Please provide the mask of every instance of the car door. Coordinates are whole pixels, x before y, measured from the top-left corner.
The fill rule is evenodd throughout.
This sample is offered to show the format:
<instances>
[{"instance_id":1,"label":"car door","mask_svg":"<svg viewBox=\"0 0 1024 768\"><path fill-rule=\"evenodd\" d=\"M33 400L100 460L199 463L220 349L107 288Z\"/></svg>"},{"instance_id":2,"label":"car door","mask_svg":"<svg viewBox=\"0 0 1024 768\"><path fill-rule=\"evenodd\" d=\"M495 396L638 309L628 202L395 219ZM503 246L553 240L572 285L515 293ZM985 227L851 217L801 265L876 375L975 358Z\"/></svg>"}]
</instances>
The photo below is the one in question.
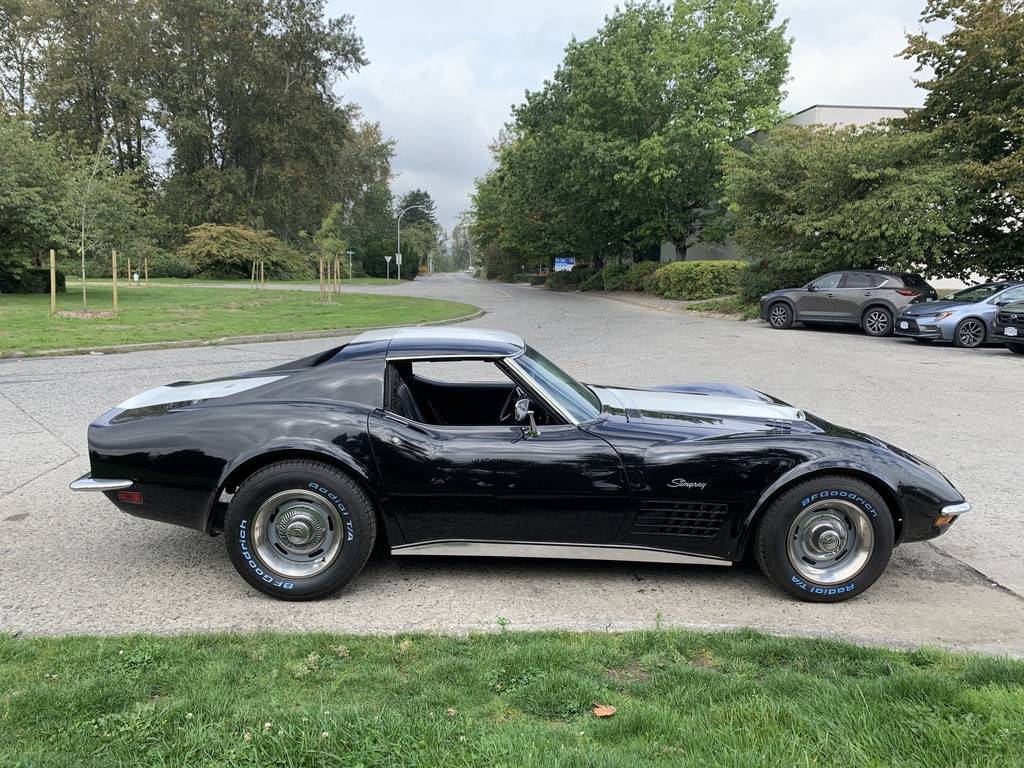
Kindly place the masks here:
<instances>
[{"instance_id":1,"label":"car door","mask_svg":"<svg viewBox=\"0 0 1024 768\"><path fill-rule=\"evenodd\" d=\"M624 470L617 453L606 441L572 424L541 424L533 437L521 426L495 423L479 425L444 425L420 423L391 412L387 405L369 415L368 430L384 489L407 544L436 540L459 540L602 543L613 540L628 506L629 492Z\"/></svg>"},{"instance_id":2,"label":"car door","mask_svg":"<svg viewBox=\"0 0 1024 768\"><path fill-rule=\"evenodd\" d=\"M844 274L839 287L834 291L833 308L835 322L856 323L860 322L862 312L864 307L873 300L883 296L884 291L879 288L885 282L882 276L870 273L850 272Z\"/></svg>"},{"instance_id":3,"label":"car door","mask_svg":"<svg viewBox=\"0 0 1024 768\"><path fill-rule=\"evenodd\" d=\"M798 319L802 321L836 322L836 296L844 273L837 272L822 276L811 282L797 298L797 305Z\"/></svg>"}]
</instances>

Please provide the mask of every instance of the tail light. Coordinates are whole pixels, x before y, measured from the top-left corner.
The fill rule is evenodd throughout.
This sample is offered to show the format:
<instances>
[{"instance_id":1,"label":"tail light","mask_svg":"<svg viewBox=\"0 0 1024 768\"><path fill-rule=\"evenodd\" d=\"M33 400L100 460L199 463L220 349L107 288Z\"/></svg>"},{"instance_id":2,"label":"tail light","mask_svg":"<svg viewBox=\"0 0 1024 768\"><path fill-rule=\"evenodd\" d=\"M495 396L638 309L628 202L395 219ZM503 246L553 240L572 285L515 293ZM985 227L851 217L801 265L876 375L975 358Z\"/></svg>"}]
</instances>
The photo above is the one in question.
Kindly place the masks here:
<instances>
[{"instance_id":1,"label":"tail light","mask_svg":"<svg viewBox=\"0 0 1024 768\"><path fill-rule=\"evenodd\" d=\"M922 295L920 291L905 287L897 289L897 293L902 296L913 297Z\"/></svg>"}]
</instances>

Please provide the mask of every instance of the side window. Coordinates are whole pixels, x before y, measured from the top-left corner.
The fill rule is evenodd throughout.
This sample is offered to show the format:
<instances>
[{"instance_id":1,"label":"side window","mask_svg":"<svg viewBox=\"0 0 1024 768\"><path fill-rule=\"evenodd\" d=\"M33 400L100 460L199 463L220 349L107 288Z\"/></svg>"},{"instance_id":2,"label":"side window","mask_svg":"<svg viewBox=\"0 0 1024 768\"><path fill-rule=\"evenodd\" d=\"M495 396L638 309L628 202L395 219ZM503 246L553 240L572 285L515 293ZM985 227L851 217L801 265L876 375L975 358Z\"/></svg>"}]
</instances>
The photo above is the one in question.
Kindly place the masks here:
<instances>
[{"instance_id":1,"label":"side window","mask_svg":"<svg viewBox=\"0 0 1024 768\"><path fill-rule=\"evenodd\" d=\"M847 273L845 282L843 284L843 288L863 288L861 289L880 287L885 281L884 276L876 274L864 273Z\"/></svg>"},{"instance_id":2,"label":"side window","mask_svg":"<svg viewBox=\"0 0 1024 768\"><path fill-rule=\"evenodd\" d=\"M1001 303L1012 303L1022 301L1024 301L1024 285L1009 289L998 297L997 301Z\"/></svg>"},{"instance_id":3,"label":"side window","mask_svg":"<svg viewBox=\"0 0 1024 768\"><path fill-rule=\"evenodd\" d=\"M515 382L493 362L482 360L425 360L421 361L395 361L388 364L386 409L390 412L418 423L442 426L461 426L498 427L515 425L514 406L518 391ZM538 423L549 423L540 404L532 404Z\"/></svg>"},{"instance_id":4,"label":"side window","mask_svg":"<svg viewBox=\"0 0 1024 768\"><path fill-rule=\"evenodd\" d=\"M842 273L833 273L819 278L811 283L812 286L819 290L833 289L838 288L843 275Z\"/></svg>"}]
</instances>

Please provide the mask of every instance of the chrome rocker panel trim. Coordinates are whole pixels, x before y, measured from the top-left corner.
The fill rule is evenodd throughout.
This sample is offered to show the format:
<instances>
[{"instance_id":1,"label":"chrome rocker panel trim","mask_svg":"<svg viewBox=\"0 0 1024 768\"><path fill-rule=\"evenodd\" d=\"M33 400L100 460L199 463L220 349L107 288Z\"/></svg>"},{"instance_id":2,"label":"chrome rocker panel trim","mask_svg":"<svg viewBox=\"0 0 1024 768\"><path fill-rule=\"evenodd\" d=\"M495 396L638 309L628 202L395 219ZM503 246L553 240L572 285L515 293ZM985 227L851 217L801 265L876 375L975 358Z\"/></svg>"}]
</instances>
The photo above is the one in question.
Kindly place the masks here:
<instances>
[{"instance_id":1,"label":"chrome rocker panel trim","mask_svg":"<svg viewBox=\"0 0 1024 768\"><path fill-rule=\"evenodd\" d=\"M70 489L76 491L97 491L101 492L127 489L133 485L133 481L122 479L97 479L86 475L70 483Z\"/></svg>"},{"instance_id":2,"label":"chrome rocker panel trim","mask_svg":"<svg viewBox=\"0 0 1024 768\"><path fill-rule=\"evenodd\" d=\"M972 507L970 503L966 501L958 504L946 506L941 509L940 514L942 516L963 514L971 511Z\"/></svg>"},{"instance_id":3,"label":"chrome rocker panel trim","mask_svg":"<svg viewBox=\"0 0 1024 768\"><path fill-rule=\"evenodd\" d=\"M686 554L673 551L639 546L534 542L460 540L449 539L421 542L391 548L391 555L470 556L575 559L659 563L731 566L733 562L719 558Z\"/></svg>"}]
</instances>

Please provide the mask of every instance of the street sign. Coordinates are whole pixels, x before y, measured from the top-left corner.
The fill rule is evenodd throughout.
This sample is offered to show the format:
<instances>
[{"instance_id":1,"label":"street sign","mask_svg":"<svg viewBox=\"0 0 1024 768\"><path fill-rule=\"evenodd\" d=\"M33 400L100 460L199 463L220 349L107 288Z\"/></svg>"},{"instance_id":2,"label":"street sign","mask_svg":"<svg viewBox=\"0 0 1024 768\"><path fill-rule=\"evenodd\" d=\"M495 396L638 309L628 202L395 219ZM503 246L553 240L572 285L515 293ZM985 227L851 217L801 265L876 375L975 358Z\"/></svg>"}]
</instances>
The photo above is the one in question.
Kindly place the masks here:
<instances>
[{"instance_id":1,"label":"street sign","mask_svg":"<svg viewBox=\"0 0 1024 768\"><path fill-rule=\"evenodd\" d=\"M402 254L400 253L396 253L395 258L396 267L397 266L401 266L402 264Z\"/></svg>"},{"instance_id":2,"label":"street sign","mask_svg":"<svg viewBox=\"0 0 1024 768\"><path fill-rule=\"evenodd\" d=\"M385 256L386 261L390 264L392 257L390 256Z\"/></svg>"},{"instance_id":3,"label":"street sign","mask_svg":"<svg viewBox=\"0 0 1024 768\"><path fill-rule=\"evenodd\" d=\"M554 260L554 269L556 272L565 271L570 271L574 268L576 261L575 257L556 257Z\"/></svg>"}]
</instances>

